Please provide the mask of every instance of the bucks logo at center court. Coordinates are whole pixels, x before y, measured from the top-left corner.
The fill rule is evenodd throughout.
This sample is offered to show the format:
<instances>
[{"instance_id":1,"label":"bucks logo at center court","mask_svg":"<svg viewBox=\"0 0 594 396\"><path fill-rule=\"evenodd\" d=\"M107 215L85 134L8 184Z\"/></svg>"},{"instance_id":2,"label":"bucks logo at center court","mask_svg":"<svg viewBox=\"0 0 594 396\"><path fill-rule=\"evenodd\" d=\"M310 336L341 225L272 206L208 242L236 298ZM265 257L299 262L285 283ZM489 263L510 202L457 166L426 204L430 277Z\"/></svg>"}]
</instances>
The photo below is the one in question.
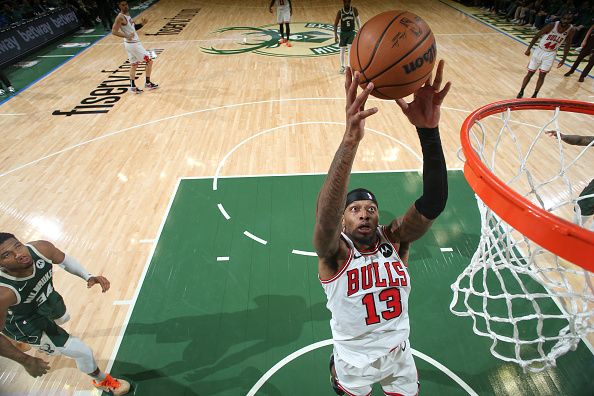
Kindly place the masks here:
<instances>
[{"instance_id":1,"label":"bucks logo at center court","mask_svg":"<svg viewBox=\"0 0 594 396\"><path fill-rule=\"evenodd\" d=\"M338 44L334 40L333 25L324 23L309 22L305 23L290 23L291 33L290 39L292 48L278 43L281 37L276 23L257 27L227 27L216 30L214 33L219 35L218 39L221 43L209 48L201 47L202 51L209 54L230 55L252 52L261 55L283 57L303 57L324 56L338 54L339 50Z\"/></svg>"}]
</instances>

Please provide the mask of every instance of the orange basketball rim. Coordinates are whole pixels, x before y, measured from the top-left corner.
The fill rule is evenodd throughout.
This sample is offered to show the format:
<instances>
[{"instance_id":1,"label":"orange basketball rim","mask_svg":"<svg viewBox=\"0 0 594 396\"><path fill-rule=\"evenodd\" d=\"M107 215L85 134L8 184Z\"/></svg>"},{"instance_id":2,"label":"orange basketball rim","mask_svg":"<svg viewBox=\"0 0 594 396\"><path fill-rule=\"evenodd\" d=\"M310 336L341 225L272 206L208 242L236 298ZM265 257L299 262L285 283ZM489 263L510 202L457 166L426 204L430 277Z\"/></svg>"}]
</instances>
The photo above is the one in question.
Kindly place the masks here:
<instances>
[{"instance_id":1,"label":"orange basketball rim","mask_svg":"<svg viewBox=\"0 0 594 396\"><path fill-rule=\"evenodd\" d=\"M558 107L560 111L594 115L594 104L585 102L553 99L513 99L489 104L476 110L467 117L461 128L461 139L462 149L465 157L464 174L469 184L474 191L489 208L511 226L534 242L556 255L589 271L594 273L594 233L544 210L517 193L491 172L478 156L473 148L469 138L469 131L476 122L486 117L506 111L527 110L554 110Z\"/></svg>"}]
</instances>

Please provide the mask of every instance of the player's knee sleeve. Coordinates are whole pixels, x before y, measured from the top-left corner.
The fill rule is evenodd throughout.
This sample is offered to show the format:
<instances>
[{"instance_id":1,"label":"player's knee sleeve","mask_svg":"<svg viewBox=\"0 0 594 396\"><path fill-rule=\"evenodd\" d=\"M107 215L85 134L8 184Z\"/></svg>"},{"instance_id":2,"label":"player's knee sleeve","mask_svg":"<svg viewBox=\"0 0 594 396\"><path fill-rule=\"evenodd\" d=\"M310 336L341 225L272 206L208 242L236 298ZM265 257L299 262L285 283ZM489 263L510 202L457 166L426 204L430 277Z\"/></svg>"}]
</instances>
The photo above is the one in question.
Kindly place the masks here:
<instances>
[{"instance_id":1,"label":"player's knee sleeve","mask_svg":"<svg viewBox=\"0 0 594 396\"><path fill-rule=\"evenodd\" d=\"M54 320L54 321L57 325L61 325L69 321L71 318L68 312L66 312L63 316L59 318Z\"/></svg>"},{"instance_id":2,"label":"player's knee sleeve","mask_svg":"<svg viewBox=\"0 0 594 396\"><path fill-rule=\"evenodd\" d=\"M70 336L64 347L58 348L59 352L64 355L74 359L79 370L86 374L91 373L97 369L97 365L94 358L91 348L85 344L82 340L76 337Z\"/></svg>"}]
</instances>

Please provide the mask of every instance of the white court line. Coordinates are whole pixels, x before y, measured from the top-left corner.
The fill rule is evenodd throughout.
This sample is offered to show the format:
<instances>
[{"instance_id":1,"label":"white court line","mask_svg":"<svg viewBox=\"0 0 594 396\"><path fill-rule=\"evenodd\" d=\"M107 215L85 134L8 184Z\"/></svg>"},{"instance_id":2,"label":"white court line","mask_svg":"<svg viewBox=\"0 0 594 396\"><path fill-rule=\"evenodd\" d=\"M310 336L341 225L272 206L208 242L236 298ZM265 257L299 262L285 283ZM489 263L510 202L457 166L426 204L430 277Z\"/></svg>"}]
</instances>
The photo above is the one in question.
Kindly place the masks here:
<instances>
[{"instance_id":1,"label":"white court line","mask_svg":"<svg viewBox=\"0 0 594 396\"><path fill-rule=\"evenodd\" d=\"M239 36L231 38L196 39L188 40L174 40L152 41L142 41L142 45L151 44L159 44L168 43L181 44L195 42L219 42L236 41L241 40L245 37L243 36ZM112 45L122 45L122 42L116 42L114 43L102 43L97 45L107 46Z\"/></svg>"},{"instance_id":2,"label":"white court line","mask_svg":"<svg viewBox=\"0 0 594 396\"><path fill-rule=\"evenodd\" d=\"M317 255L315 252L303 251L294 249L293 248L292 253L298 255L310 256L317 257Z\"/></svg>"},{"instance_id":3,"label":"white court line","mask_svg":"<svg viewBox=\"0 0 594 396\"><path fill-rule=\"evenodd\" d=\"M124 334L131 317L135 304L137 300L151 261L155 252L157 244L156 243L152 245L151 251L147 258L143 271L139 279L130 305L125 319L118 336L113 350L106 367L106 372L110 372L123 339ZM178 179L160 225L157 234L156 240L158 241L164 228L164 225L171 209L173 202L178 191L181 179Z\"/></svg>"},{"instance_id":4,"label":"white court line","mask_svg":"<svg viewBox=\"0 0 594 396\"><path fill-rule=\"evenodd\" d=\"M256 236L245 230L243 234L252 239L264 245L268 244L267 243L267 241Z\"/></svg>"},{"instance_id":5,"label":"white court line","mask_svg":"<svg viewBox=\"0 0 594 396\"><path fill-rule=\"evenodd\" d=\"M155 242L155 239L143 239L138 241L140 242L138 243L143 244L151 244Z\"/></svg>"},{"instance_id":6,"label":"white court line","mask_svg":"<svg viewBox=\"0 0 594 396\"><path fill-rule=\"evenodd\" d=\"M142 123L103 135L74 145L52 153L37 159L21 165L0 174L0 178L37 163L61 154L94 142L120 134L127 131L141 128L150 125L195 114L223 109L229 109L243 106L259 104L306 101L329 101L344 100L344 97L328 98L302 98L276 99L266 100L219 106L205 109L197 110ZM467 113L470 113L470 111L442 106L442 110L449 110ZM372 98L371 100L385 103L384 100Z\"/></svg>"},{"instance_id":7,"label":"white court line","mask_svg":"<svg viewBox=\"0 0 594 396\"><path fill-rule=\"evenodd\" d=\"M117 300L113 302L113 305L128 305L132 304L132 300Z\"/></svg>"},{"instance_id":8,"label":"white court line","mask_svg":"<svg viewBox=\"0 0 594 396\"><path fill-rule=\"evenodd\" d=\"M344 126L345 123L321 121L309 121L307 122L303 122L287 124L271 128L257 133L245 139L232 148L223 158L219 163L215 172L215 175L213 179L213 190L217 191L218 185L218 180L220 172L228 158L238 149L244 144L265 134L284 128L303 125L337 125ZM406 149L422 164L422 158L409 146L403 142L385 133L367 127L365 131L369 131L385 137L398 143Z\"/></svg>"},{"instance_id":9,"label":"white court line","mask_svg":"<svg viewBox=\"0 0 594 396\"><path fill-rule=\"evenodd\" d=\"M313 350L326 346L332 345L332 339L328 339L326 340L317 342L302 348L290 354L277 363L264 374L249 391L246 396L255 396L257 391L280 369L288 363L305 354ZM475 391L453 372L443 365L430 357L412 348L412 354L424 360L440 370L448 376L464 389L470 396L479 396Z\"/></svg>"},{"instance_id":10,"label":"white court line","mask_svg":"<svg viewBox=\"0 0 594 396\"><path fill-rule=\"evenodd\" d=\"M453 250L453 248L441 248L439 249L443 252L452 252Z\"/></svg>"},{"instance_id":11,"label":"white court line","mask_svg":"<svg viewBox=\"0 0 594 396\"><path fill-rule=\"evenodd\" d=\"M20 116L27 115L27 113L0 113L0 116Z\"/></svg>"},{"instance_id":12,"label":"white court line","mask_svg":"<svg viewBox=\"0 0 594 396\"><path fill-rule=\"evenodd\" d=\"M219 210L225 218L225 219L229 220L231 218L228 214L220 202L217 206L219 209Z\"/></svg>"},{"instance_id":13,"label":"white court line","mask_svg":"<svg viewBox=\"0 0 594 396\"><path fill-rule=\"evenodd\" d=\"M229 261L230 259L230 257L226 256L219 256L218 258L217 256L217 261Z\"/></svg>"},{"instance_id":14,"label":"white court line","mask_svg":"<svg viewBox=\"0 0 594 396\"><path fill-rule=\"evenodd\" d=\"M76 55L44 55L42 56L38 56L38 58L49 58L66 57L73 57Z\"/></svg>"}]
</instances>

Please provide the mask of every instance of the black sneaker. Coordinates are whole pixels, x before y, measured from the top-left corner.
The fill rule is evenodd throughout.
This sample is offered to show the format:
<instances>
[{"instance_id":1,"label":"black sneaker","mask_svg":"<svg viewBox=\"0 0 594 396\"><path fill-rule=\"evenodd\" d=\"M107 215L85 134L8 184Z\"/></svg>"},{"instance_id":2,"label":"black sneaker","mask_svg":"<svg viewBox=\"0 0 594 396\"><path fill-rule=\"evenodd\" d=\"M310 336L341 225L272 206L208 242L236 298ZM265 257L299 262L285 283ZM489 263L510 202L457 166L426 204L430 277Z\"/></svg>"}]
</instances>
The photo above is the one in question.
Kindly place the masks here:
<instances>
[{"instance_id":1,"label":"black sneaker","mask_svg":"<svg viewBox=\"0 0 594 396\"><path fill-rule=\"evenodd\" d=\"M341 389L339 388L336 379L332 374L332 370L334 366L334 356L332 352L330 359L329 365L330 373L331 374L330 379L331 385L334 391L337 395L343 395L346 393Z\"/></svg>"},{"instance_id":2,"label":"black sneaker","mask_svg":"<svg viewBox=\"0 0 594 396\"><path fill-rule=\"evenodd\" d=\"M145 89L149 90L156 89L158 88L158 84L156 84L152 82L147 82L149 83L145 83Z\"/></svg>"},{"instance_id":3,"label":"black sneaker","mask_svg":"<svg viewBox=\"0 0 594 396\"><path fill-rule=\"evenodd\" d=\"M524 93L525 92L521 91L517 94L516 98L522 98L524 94Z\"/></svg>"}]
</instances>

